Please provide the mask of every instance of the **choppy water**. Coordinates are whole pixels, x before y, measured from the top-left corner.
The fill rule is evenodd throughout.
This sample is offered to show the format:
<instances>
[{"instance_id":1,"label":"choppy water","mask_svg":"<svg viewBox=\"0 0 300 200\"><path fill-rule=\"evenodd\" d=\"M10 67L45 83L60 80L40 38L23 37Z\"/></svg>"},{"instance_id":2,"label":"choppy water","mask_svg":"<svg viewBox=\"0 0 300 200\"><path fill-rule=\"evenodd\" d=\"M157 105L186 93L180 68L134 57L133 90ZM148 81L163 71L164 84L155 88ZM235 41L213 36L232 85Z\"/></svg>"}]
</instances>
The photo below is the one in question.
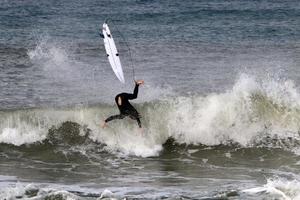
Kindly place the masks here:
<instances>
[{"instance_id":1,"label":"choppy water","mask_svg":"<svg viewBox=\"0 0 300 200\"><path fill-rule=\"evenodd\" d=\"M300 3L295 0L280 1L274 0L252 1L248 0L158 1L154 0L66 1L43 1L0 0L0 7L0 199L217 199L300 199L300 91L300 58ZM136 123L128 119L111 122L106 130L100 129L100 122L108 116L118 112L113 100L118 92L131 91L133 87L129 53L119 31L126 39L131 49L137 77L145 80L146 84L140 88L139 98L133 102L143 117L144 133L139 132ZM118 45L125 72L126 85L119 83L109 66L101 39L98 34L103 21L108 18L112 19L111 29Z\"/></svg>"}]
</instances>

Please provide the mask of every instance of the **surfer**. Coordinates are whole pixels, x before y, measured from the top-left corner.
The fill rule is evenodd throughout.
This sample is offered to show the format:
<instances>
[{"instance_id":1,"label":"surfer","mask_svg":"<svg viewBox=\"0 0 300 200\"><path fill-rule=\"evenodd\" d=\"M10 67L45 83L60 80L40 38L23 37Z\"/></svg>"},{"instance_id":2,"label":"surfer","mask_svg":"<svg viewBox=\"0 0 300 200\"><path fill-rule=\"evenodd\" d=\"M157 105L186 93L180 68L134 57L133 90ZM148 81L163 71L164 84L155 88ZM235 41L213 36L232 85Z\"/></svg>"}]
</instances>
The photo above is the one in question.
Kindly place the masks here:
<instances>
[{"instance_id":1,"label":"surfer","mask_svg":"<svg viewBox=\"0 0 300 200\"><path fill-rule=\"evenodd\" d=\"M137 111L129 102L128 100L132 100L137 98L139 85L144 84L144 81L142 80L139 80L135 81L135 86L133 94L127 93L122 93L118 94L115 98L115 101L119 109L120 113L119 115L114 115L109 117L103 122L102 127L103 129L106 125L107 127L107 122L111 121L115 119L122 119L126 117L127 116L137 121L139 128L141 128L140 114Z\"/></svg>"}]
</instances>

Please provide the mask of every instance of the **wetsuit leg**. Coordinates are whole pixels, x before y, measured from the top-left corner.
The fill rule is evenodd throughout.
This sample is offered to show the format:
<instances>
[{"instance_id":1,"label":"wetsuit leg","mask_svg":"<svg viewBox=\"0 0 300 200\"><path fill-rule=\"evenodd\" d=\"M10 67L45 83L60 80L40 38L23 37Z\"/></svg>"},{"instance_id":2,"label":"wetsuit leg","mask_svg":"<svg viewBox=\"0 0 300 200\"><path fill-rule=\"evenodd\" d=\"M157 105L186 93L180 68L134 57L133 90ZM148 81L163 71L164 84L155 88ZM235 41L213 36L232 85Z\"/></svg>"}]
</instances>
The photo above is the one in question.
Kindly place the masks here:
<instances>
[{"instance_id":1,"label":"wetsuit leg","mask_svg":"<svg viewBox=\"0 0 300 200\"><path fill-rule=\"evenodd\" d=\"M138 124L139 128L142 128L140 118L137 117L136 120Z\"/></svg>"},{"instance_id":2,"label":"wetsuit leg","mask_svg":"<svg viewBox=\"0 0 300 200\"><path fill-rule=\"evenodd\" d=\"M139 127L141 128L142 126L141 125L140 116L138 112L133 108L132 109L129 113L128 116L132 119L137 121Z\"/></svg>"},{"instance_id":3,"label":"wetsuit leg","mask_svg":"<svg viewBox=\"0 0 300 200\"><path fill-rule=\"evenodd\" d=\"M105 121L106 123L115 119L122 119L126 116L122 114L118 114L120 115L115 115L108 117Z\"/></svg>"}]
</instances>

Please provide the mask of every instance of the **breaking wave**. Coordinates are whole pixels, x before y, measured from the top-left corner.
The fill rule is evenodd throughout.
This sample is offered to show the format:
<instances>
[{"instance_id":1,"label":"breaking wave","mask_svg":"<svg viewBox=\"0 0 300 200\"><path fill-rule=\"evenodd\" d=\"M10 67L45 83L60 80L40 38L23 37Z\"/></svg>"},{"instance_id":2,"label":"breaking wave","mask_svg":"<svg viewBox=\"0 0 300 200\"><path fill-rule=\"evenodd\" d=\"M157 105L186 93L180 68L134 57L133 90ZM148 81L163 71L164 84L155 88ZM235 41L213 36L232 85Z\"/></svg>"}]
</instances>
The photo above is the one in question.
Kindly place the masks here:
<instances>
[{"instance_id":1,"label":"breaking wave","mask_svg":"<svg viewBox=\"0 0 300 200\"><path fill-rule=\"evenodd\" d=\"M205 145L210 146L222 144L226 145L235 144L243 147L264 146L275 148L279 147L296 152L300 142L299 130L300 126L300 97L296 87L291 80L276 80L271 78L260 80L252 76L242 74L231 89L222 93L209 94L205 96L188 96L172 97L141 103L135 105L142 115L142 122L144 126L144 130L142 134L137 127L136 122L129 119L112 121L107 129L100 129L101 121L107 117L118 112L116 106L105 104L92 106L63 109L33 109L9 111L1 111L0 120L0 143L18 146L26 144L49 142L77 144L79 140L86 138L91 142L105 144L106 151L121 152L126 155L146 156L157 156L168 138L173 138L176 143L182 144Z\"/></svg>"},{"instance_id":2,"label":"breaking wave","mask_svg":"<svg viewBox=\"0 0 300 200\"><path fill-rule=\"evenodd\" d=\"M280 178L277 178L273 179L269 179L265 185L261 187L259 187L243 190L242 192L256 197L259 196L263 199L274 199L291 200L291 199L295 200L299 200L300 198L300 182L296 180L288 180Z\"/></svg>"}]
</instances>

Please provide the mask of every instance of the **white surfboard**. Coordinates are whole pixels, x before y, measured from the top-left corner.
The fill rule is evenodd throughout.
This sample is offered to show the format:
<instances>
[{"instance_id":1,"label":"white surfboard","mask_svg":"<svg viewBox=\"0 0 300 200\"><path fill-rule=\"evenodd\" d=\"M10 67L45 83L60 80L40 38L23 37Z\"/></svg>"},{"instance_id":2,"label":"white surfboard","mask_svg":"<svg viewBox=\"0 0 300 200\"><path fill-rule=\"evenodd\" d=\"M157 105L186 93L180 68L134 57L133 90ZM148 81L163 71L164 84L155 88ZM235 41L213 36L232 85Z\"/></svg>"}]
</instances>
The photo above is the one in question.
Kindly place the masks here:
<instances>
[{"instance_id":1,"label":"white surfboard","mask_svg":"<svg viewBox=\"0 0 300 200\"><path fill-rule=\"evenodd\" d=\"M118 52L114 41L109 28L107 24L105 23L103 24L103 28L102 30L104 38L103 39L105 48L109 62L115 74L119 80L123 83L125 83L125 81L121 63L120 61L119 54Z\"/></svg>"}]
</instances>

